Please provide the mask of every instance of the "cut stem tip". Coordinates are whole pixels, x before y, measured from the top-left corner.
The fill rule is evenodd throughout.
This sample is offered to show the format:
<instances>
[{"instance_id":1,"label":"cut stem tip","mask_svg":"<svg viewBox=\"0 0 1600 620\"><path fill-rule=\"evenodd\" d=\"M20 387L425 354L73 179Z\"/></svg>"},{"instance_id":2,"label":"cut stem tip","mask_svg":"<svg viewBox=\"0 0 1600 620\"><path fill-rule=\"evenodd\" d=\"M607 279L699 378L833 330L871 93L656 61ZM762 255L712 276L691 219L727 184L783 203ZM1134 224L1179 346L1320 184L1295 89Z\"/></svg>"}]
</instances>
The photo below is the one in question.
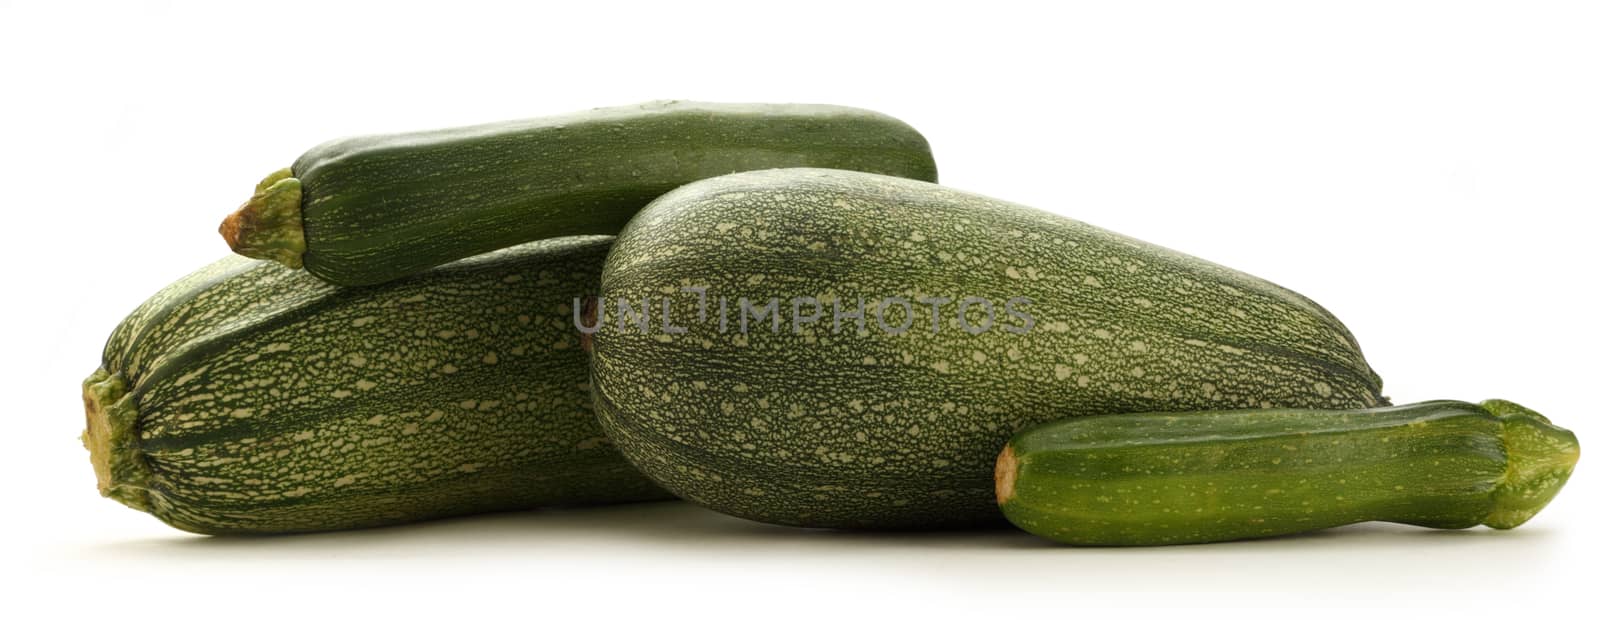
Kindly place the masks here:
<instances>
[{"instance_id":1,"label":"cut stem tip","mask_svg":"<svg viewBox=\"0 0 1600 620\"><path fill-rule=\"evenodd\" d=\"M285 168L270 174L258 184L252 197L224 220L219 228L219 232L234 252L252 258L275 261L295 270L302 267L306 244L301 215L302 186L299 180L293 177L291 169Z\"/></svg>"}]
</instances>

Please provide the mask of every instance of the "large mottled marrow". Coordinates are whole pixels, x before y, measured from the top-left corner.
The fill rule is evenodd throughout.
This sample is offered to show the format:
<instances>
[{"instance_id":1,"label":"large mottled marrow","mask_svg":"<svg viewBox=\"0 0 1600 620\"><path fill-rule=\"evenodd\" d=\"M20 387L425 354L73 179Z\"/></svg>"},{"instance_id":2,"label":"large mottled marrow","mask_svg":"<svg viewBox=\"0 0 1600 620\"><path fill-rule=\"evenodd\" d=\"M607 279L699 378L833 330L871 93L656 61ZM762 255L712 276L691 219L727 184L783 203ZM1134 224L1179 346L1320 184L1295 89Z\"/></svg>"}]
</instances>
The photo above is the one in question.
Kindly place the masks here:
<instances>
[{"instance_id":1,"label":"large mottled marrow","mask_svg":"<svg viewBox=\"0 0 1600 620\"><path fill-rule=\"evenodd\" d=\"M743 173L692 183L653 202L622 231L605 266L601 296L590 308L592 364L598 413L607 432L631 461L670 491L723 512L762 521L822 527L934 527L998 521L992 482L993 459L1012 432L1060 417L1131 412L1270 407L1360 408L1382 404L1381 386L1346 327L1321 307L1298 294L1248 275L1060 216L928 183L846 171L794 169ZM974 301L962 323L959 305L965 297L992 303L993 324ZM914 321L901 332L907 305L893 299L910 300ZM776 298L778 325L762 306ZM639 308L648 310L647 331L639 329ZM937 332L931 319L934 305L941 309Z\"/></svg>"},{"instance_id":2,"label":"large mottled marrow","mask_svg":"<svg viewBox=\"0 0 1600 620\"><path fill-rule=\"evenodd\" d=\"M102 364L83 385L89 426L85 436L103 493L183 530L215 534L299 532L374 526L471 513L555 505L648 500L667 496L628 465L603 436L593 416L584 357L571 322L570 300L595 289L609 239L591 237L534 243L444 266L415 277L376 287L345 290L275 264L230 257L179 280L144 303L116 328L105 347Z\"/></svg>"}]
</instances>

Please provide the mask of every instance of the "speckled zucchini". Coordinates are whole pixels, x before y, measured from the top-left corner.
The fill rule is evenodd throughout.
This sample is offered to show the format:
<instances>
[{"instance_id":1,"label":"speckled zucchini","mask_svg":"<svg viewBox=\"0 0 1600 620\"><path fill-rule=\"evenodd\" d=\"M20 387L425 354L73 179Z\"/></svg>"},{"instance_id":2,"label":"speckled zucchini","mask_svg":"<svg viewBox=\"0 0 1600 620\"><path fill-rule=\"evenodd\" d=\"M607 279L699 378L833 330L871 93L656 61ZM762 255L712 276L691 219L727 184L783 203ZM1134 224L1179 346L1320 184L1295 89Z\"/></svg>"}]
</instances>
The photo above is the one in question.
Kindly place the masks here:
<instances>
[{"instance_id":1,"label":"speckled zucchini","mask_svg":"<svg viewBox=\"0 0 1600 620\"><path fill-rule=\"evenodd\" d=\"M559 505L633 501L668 497L626 463L603 436L592 414L584 357L572 326L570 300L595 289L609 239L590 237L533 243L447 265L389 285L346 290L275 264L230 257L189 275L153 296L113 330L99 368L83 383L88 427L84 435L102 493L181 529L210 535L318 531L381 525L471 513Z\"/></svg>"},{"instance_id":2,"label":"speckled zucchini","mask_svg":"<svg viewBox=\"0 0 1600 620\"><path fill-rule=\"evenodd\" d=\"M996 495L1003 514L1022 529L1057 541L1080 545L1156 545L1213 542L1297 533L1366 521L1388 521L1450 530L1485 525L1499 529L1515 528L1539 512L1562 488L1580 456L1576 437L1535 412L1506 401L1492 400L1478 405L1450 400L1354 411L1283 409L1134 414L1058 421L1020 432L1003 450L995 468Z\"/></svg>"},{"instance_id":3,"label":"speckled zucchini","mask_svg":"<svg viewBox=\"0 0 1600 620\"><path fill-rule=\"evenodd\" d=\"M605 429L629 459L672 492L720 511L761 521L819 527L940 527L1002 522L992 491L993 458L1015 431L1061 417L1149 411L1282 406L1356 408L1385 404L1380 385L1345 326L1314 302L1263 280L1062 217L934 184L849 171L789 169L736 174L692 183L653 202L622 231L606 263L600 298L590 305L595 393ZM649 318L647 331L635 317L642 308Z\"/></svg>"},{"instance_id":4,"label":"speckled zucchini","mask_svg":"<svg viewBox=\"0 0 1600 620\"><path fill-rule=\"evenodd\" d=\"M652 199L689 181L738 171L803 166L852 169L934 181L937 171L926 141L915 129L893 118L866 110L828 105L658 102L541 118L434 131L348 138L319 145L257 185L255 195L221 225L221 232L234 251L247 256L275 260L341 285L380 283L456 259L532 240L580 234L615 234L632 215Z\"/></svg>"}]
</instances>

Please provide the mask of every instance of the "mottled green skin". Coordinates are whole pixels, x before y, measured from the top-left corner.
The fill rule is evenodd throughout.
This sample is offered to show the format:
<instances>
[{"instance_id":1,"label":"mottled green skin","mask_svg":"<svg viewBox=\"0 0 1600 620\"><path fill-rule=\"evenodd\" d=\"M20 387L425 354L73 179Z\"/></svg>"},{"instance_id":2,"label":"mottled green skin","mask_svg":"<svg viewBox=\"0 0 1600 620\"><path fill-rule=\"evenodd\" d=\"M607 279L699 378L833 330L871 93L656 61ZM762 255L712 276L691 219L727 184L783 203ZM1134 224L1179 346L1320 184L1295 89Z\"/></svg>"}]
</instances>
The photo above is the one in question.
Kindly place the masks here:
<instances>
[{"instance_id":1,"label":"mottled green skin","mask_svg":"<svg viewBox=\"0 0 1600 620\"><path fill-rule=\"evenodd\" d=\"M1286 409L1134 414L1058 421L1018 433L999 465L1014 482L999 489L1002 512L1022 529L1057 541L1082 545L1155 545L1212 542L1290 534L1367 521L1387 521L1454 530L1482 524L1512 528L1533 515L1556 494L1577 460L1578 446L1573 434L1527 414L1502 417L1481 406L1455 401L1435 401L1404 406L1350 411ZM1512 433L1536 435L1538 441L1517 450ZM1520 479L1510 474L1514 466L1534 472ZM1504 493L1511 486L1530 493ZM1537 498L1536 507L1520 499Z\"/></svg>"},{"instance_id":2,"label":"mottled green skin","mask_svg":"<svg viewBox=\"0 0 1600 620\"><path fill-rule=\"evenodd\" d=\"M889 336L869 313L867 331L832 334L831 306L820 323L772 332L766 324L740 336L736 312L727 334L718 333L715 301L707 324L694 322L695 293L672 295L673 323L690 331L679 335L617 330L615 317L592 338L597 410L608 433L634 464L678 495L724 512L760 521L822 527L937 527L999 522L991 478L995 453L1016 430L1060 417L1142 411L1287 406L1358 408L1381 403L1380 385L1351 336L1335 318L1307 299L1254 277L1062 217L933 184L846 171L797 169L743 173L692 183L653 202L623 230L606 264L601 291L608 300L660 297L681 286L705 286L713 299L814 297L875 300L890 296L1031 298L1035 327L1025 335L994 328L976 336L960 329L946 305L936 335L923 305L910 332ZM997 309L999 323L1017 325Z\"/></svg>"},{"instance_id":3,"label":"mottled green skin","mask_svg":"<svg viewBox=\"0 0 1600 620\"><path fill-rule=\"evenodd\" d=\"M526 241L575 234L615 234L635 212L657 196L690 181L738 171L803 166L853 169L935 181L935 165L925 138L905 123L878 113L840 106L655 102L558 116L435 131L341 139L310 149L291 166L301 182L306 270L331 282L349 285L382 282L452 260Z\"/></svg>"},{"instance_id":4,"label":"mottled green skin","mask_svg":"<svg viewBox=\"0 0 1600 620\"><path fill-rule=\"evenodd\" d=\"M107 344L97 381L116 376L127 392L92 397L128 420L119 431L134 438L116 448L112 461L124 464L107 494L187 531L216 534L299 532L364 527L481 512L558 505L657 499L667 496L629 466L604 437L593 417L585 364L569 308L575 297L593 293L609 239L589 237L533 243L451 264L389 285L344 290L272 263L230 257L192 274L156 294L117 327Z\"/></svg>"}]
</instances>

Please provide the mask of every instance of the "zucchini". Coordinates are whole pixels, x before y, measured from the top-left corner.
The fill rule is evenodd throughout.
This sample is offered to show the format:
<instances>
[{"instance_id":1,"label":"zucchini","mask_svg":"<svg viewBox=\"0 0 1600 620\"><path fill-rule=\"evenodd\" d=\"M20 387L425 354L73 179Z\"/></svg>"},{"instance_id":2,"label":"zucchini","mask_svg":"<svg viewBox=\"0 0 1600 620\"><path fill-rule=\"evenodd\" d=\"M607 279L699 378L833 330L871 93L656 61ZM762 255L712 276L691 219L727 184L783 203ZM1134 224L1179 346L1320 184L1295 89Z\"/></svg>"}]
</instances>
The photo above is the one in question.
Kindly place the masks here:
<instances>
[{"instance_id":1,"label":"zucchini","mask_svg":"<svg viewBox=\"0 0 1600 620\"><path fill-rule=\"evenodd\" d=\"M377 284L460 258L532 240L571 235L614 234L648 201L685 182L737 171L802 166L845 168L935 181L935 165L925 139L906 123L874 112L840 106L657 102L564 115L426 132L348 138L325 143L304 153L291 167L271 174L257 186L254 196L223 222L220 231L234 251L246 256L275 260L339 285Z\"/></svg>"},{"instance_id":2,"label":"zucchini","mask_svg":"<svg viewBox=\"0 0 1600 620\"><path fill-rule=\"evenodd\" d=\"M229 257L179 280L144 303L116 328L105 347L101 366L83 383L88 426L84 436L102 493L186 531L211 534L255 534L330 530L392 524L462 514L555 505L634 501L669 497L630 467L603 436L592 414L584 359L565 303L595 289L609 239L588 237L534 243L458 262L382 287L340 288L276 264Z\"/></svg>"},{"instance_id":3,"label":"zucchini","mask_svg":"<svg viewBox=\"0 0 1600 620\"><path fill-rule=\"evenodd\" d=\"M1005 516L1024 530L1060 542L1081 545L1156 545L1213 542L1297 533L1366 521L1386 521L1455 530L1481 525L1508 530L1530 519L1558 493L1579 459L1579 444L1572 432L1552 425L1545 417L1510 402L1493 400L1477 405L1455 401L1433 401L1404 406L1348 411L1285 409L1136 414L1055 421L1020 433L1004 448L995 466L996 497Z\"/></svg>"},{"instance_id":4,"label":"zucchini","mask_svg":"<svg viewBox=\"0 0 1600 620\"><path fill-rule=\"evenodd\" d=\"M849 171L793 169L742 173L691 183L654 201L621 232L606 262L600 293L580 327L589 334L597 411L608 435L638 468L677 495L739 517L800 526L888 528L957 526L1003 522L993 496L993 458L1016 430L1062 417L1146 411L1260 407L1359 408L1385 404L1380 383L1345 326L1314 302L1263 280L1062 217L928 183Z\"/></svg>"}]
</instances>

